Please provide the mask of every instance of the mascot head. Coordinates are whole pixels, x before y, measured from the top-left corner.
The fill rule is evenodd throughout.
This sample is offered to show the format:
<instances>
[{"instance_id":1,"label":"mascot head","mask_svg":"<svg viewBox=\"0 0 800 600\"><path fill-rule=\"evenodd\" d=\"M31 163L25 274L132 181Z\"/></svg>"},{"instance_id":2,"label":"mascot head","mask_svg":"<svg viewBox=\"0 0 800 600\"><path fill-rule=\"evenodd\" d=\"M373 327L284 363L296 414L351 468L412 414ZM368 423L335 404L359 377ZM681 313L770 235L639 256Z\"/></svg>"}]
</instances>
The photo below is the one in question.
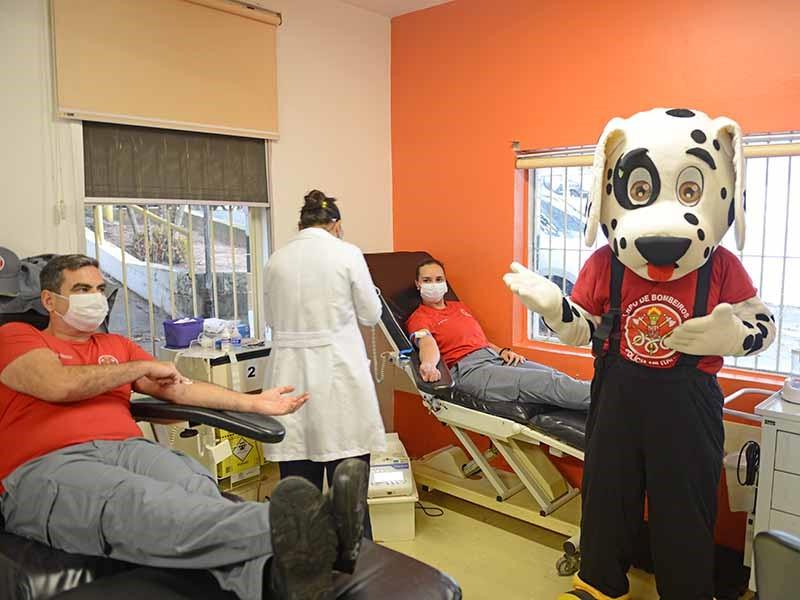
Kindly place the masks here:
<instances>
[{"instance_id":1,"label":"mascot head","mask_svg":"<svg viewBox=\"0 0 800 600\"><path fill-rule=\"evenodd\" d=\"M668 281L678 279L702 266L734 222L737 247L742 250L745 233L744 210L744 180L741 130L737 123L725 117L713 119L701 112L685 109L658 109L636 114L627 119L615 118L608 123L596 147L593 164L593 181L585 239L588 245L593 245L599 224L614 253L624 265L644 278L655 281Z\"/></svg>"}]
</instances>

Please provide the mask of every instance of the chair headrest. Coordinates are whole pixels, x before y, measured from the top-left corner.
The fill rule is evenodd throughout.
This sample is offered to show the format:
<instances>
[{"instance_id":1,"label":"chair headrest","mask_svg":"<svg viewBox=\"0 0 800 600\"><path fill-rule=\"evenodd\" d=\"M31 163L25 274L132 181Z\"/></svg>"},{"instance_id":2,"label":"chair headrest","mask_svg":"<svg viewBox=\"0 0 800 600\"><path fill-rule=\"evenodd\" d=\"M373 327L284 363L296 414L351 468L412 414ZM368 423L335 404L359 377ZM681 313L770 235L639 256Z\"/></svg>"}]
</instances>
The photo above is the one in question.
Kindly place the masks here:
<instances>
[{"instance_id":1,"label":"chair headrest","mask_svg":"<svg viewBox=\"0 0 800 600\"><path fill-rule=\"evenodd\" d=\"M419 293L414 284L417 265L423 261L432 258L427 252L393 252L391 253L378 253L366 254L365 258L374 283L380 290L387 304L400 324L404 325L408 318L420 304ZM448 283L449 290L445 298L449 300L458 300L457 296Z\"/></svg>"},{"instance_id":2,"label":"chair headrest","mask_svg":"<svg viewBox=\"0 0 800 600\"><path fill-rule=\"evenodd\" d=\"M36 309L31 309L20 312L3 312L1 305L0 308L0 326L5 324L18 322L30 324L39 330L45 330L49 323L49 314L41 314L40 310L41 302ZM100 331L108 332L108 326L110 315L120 288L116 286L113 286L106 292L109 309L109 315L100 327Z\"/></svg>"},{"instance_id":3,"label":"chair headrest","mask_svg":"<svg viewBox=\"0 0 800 600\"><path fill-rule=\"evenodd\" d=\"M40 331L46 329L49 323L49 315L43 315L34 310L29 310L21 313L4 313L0 312L0 326L5 324L18 322L30 324Z\"/></svg>"}]
</instances>

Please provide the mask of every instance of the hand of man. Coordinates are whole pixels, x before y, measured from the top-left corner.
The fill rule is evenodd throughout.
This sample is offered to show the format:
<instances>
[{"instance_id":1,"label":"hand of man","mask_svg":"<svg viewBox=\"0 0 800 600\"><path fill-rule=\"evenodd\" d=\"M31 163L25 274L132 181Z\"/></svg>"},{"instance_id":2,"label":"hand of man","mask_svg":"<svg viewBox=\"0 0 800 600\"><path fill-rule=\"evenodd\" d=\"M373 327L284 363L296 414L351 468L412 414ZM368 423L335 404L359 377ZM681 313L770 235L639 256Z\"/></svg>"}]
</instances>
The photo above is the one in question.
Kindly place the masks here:
<instances>
[{"instance_id":1,"label":"hand of man","mask_svg":"<svg viewBox=\"0 0 800 600\"><path fill-rule=\"evenodd\" d=\"M423 381L428 382L435 382L441 379L441 374L435 364L422 362L419 370Z\"/></svg>"},{"instance_id":2,"label":"hand of man","mask_svg":"<svg viewBox=\"0 0 800 600\"><path fill-rule=\"evenodd\" d=\"M175 385L187 381L180 373L172 362L162 361L149 361L147 364L147 370L146 377L161 386Z\"/></svg>"},{"instance_id":3,"label":"hand of man","mask_svg":"<svg viewBox=\"0 0 800 600\"><path fill-rule=\"evenodd\" d=\"M527 359L522 355L514 352L506 348L500 355L500 356L508 366L516 366L523 362Z\"/></svg>"},{"instance_id":4,"label":"hand of man","mask_svg":"<svg viewBox=\"0 0 800 600\"><path fill-rule=\"evenodd\" d=\"M310 396L307 392L299 396L292 396L288 395L296 389L292 386L281 386L262 391L260 394L254 396L253 412L270 416L279 416L293 413L303 406Z\"/></svg>"}]
</instances>

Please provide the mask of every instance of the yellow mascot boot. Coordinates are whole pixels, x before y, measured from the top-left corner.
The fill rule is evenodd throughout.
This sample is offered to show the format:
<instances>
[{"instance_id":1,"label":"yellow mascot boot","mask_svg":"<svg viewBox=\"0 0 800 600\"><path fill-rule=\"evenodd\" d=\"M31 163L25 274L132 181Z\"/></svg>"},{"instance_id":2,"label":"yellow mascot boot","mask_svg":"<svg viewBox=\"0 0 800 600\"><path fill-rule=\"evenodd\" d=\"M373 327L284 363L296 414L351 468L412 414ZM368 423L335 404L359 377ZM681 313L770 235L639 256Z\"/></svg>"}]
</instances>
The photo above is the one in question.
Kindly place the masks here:
<instances>
[{"instance_id":1,"label":"yellow mascot boot","mask_svg":"<svg viewBox=\"0 0 800 600\"><path fill-rule=\"evenodd\" d=\"M627 593L621 596L613 598L602 593L583 581L575 574L573 582L573 590L560 595L556 600L630 600L630 595Z\"/></svg>"}]
</instances>

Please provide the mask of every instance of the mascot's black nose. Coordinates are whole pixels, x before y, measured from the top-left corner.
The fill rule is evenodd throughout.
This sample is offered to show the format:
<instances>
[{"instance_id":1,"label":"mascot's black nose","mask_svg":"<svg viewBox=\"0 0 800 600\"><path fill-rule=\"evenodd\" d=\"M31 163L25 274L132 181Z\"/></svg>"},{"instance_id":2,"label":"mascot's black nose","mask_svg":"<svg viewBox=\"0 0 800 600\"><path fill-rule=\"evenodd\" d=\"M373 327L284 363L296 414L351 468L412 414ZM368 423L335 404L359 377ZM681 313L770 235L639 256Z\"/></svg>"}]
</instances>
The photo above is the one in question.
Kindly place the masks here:
<instances>
[{"instance_id":1,"label":"mascot's black nose","mask_svg":"<svg viewBox=\"0 0 800 600\"><path fill-rule=\"evenodd\" d=\"M635 241L636 247L642 256L651 264L657 266L673 265L683 256L690 246L691 242L690 238L661 236L641 237Z\"/></svg>"}]
</instances>

